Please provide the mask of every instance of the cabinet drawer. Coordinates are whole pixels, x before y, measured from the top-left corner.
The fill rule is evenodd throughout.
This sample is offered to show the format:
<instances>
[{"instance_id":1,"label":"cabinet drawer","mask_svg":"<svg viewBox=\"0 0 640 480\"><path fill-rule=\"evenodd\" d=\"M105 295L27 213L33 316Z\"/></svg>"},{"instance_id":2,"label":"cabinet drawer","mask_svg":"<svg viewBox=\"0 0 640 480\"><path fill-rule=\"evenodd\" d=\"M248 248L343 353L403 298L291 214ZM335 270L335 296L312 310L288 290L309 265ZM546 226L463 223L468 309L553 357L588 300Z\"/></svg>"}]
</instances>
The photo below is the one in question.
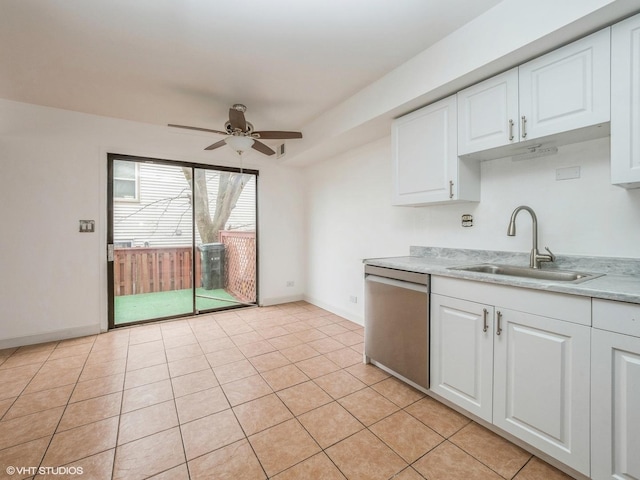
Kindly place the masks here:
<instances>
[{"instance_id":1,"label":"cabinet drawer","mask_svg":"<svg viewBox=\"0 0 640 480\"><path fill-rule=\"evenodd\" d=\"M593 327L614 332L640 337L640 305L628 303L598 299L593 299Z\"/></svg>"}]
</instances>

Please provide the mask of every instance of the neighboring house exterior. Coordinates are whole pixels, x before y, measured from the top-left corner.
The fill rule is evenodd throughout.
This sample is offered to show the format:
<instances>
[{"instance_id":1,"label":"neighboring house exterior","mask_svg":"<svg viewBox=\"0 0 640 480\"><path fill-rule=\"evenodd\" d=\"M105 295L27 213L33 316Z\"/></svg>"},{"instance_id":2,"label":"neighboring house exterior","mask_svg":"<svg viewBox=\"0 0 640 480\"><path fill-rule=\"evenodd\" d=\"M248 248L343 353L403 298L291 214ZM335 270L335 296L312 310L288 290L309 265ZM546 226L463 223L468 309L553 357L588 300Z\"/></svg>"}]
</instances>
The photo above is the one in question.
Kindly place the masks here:
<instances>
[{"instance_id":1,"label":"neighboring house exterior","mask_svg":"<svg viewBox=\"0 0 640 480\"><path fill-rule=\"evenodd\" d=\"M138 247L192 246L192 227L191 190L180 167L139 162L122 161L116 160L114 164L114 244L116 248ZM248 175L246 184L226 225L226 230L243 230L256 231L256 176ZM210 213L214 215L220 172L213 170L206 170ZM200 244L201 240L196 227L196 244Z\"/></svg>"}]
</instances>

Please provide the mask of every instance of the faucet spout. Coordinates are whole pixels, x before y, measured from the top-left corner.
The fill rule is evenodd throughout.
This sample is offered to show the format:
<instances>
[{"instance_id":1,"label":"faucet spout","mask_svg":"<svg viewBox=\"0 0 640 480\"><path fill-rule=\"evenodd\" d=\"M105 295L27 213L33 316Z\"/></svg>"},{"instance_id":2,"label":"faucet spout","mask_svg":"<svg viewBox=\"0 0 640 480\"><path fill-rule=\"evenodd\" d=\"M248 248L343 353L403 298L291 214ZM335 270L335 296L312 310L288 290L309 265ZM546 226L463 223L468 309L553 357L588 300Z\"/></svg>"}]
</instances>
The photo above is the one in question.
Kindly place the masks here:
<instances>
[{"instance_id":1,"label":"faucet spout","mask_svg":"<svg viewBox=\"0 0 640 480\"><path fill-rule=\"evenodd\" d=\"M537 230L538 224L537 217L533 209L527 206L522 205L517 207L512 213L507 231L508 236L516 236L516 218L520 211L525 210L531 215L532 221L532 247L530 255L530 268L539 269L541 262L553 262L555 259L555 255L546 246L545 248L550 254L540 254L538 250L538 234Z\"/></svg>"}]
</instances>

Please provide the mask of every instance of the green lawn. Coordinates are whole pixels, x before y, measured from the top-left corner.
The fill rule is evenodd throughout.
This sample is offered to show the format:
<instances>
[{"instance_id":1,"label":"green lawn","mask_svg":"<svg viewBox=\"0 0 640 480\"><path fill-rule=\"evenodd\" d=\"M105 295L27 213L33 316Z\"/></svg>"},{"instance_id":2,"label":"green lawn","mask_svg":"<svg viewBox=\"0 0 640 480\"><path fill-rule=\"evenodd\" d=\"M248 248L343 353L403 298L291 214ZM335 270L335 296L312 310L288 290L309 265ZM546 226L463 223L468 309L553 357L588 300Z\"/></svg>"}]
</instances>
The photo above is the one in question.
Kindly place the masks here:
<instances>
[{"instance_id":1,"label":"green lawn","mask_svg":"<svg viewBox=\"0 0 640 480\"><path fill-rule=\"evenodd\" d=\"M144 320L166 317L183 314L192 313L192 289L122 296L116 296L115 301L114 323L117 325ZM201 311L241 304L234 297L222 289L212 290L206 290L199 287L196 291L196 308Z\"/></svg>"}]
</instances>

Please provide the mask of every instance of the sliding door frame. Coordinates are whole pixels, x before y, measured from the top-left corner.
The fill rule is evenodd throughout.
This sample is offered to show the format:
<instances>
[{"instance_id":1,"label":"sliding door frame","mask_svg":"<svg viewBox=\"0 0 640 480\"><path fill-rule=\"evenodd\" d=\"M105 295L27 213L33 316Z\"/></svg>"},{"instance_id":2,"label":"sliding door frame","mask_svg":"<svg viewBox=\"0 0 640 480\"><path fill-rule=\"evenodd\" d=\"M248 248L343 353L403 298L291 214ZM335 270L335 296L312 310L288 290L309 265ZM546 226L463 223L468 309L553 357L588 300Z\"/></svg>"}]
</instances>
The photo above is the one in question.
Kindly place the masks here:
<instances>
[{"instance_id":1,"label":"sliding door frame","mask_svg":"<svg viewBox=\"0 0 640 480\"><path fill-rule=\"evenodd\" d=\"M196 163L113 153L107 153L107 271L108 293L108 326L109 330L116 328L187 317L196 315L241 308L259 306L259 233L258 188L259 170ZM195 282L196 236L195 207L193 196L193 185L191 185L191 211L192 233L192 277L193 301L192 312L153 319L147 319L119 325L115 325L115 299L113 251L110 256L109 250L114 243L114 204L113 181L113 166L114 160L122 160L143 163L192 168L192 179L195 169L212 170L226 172L254 175L255 179L255 200L256 270L256 296L255 305L238 304L211 310L200 311L196 310Z\"/></svg>"}]
</instances>

